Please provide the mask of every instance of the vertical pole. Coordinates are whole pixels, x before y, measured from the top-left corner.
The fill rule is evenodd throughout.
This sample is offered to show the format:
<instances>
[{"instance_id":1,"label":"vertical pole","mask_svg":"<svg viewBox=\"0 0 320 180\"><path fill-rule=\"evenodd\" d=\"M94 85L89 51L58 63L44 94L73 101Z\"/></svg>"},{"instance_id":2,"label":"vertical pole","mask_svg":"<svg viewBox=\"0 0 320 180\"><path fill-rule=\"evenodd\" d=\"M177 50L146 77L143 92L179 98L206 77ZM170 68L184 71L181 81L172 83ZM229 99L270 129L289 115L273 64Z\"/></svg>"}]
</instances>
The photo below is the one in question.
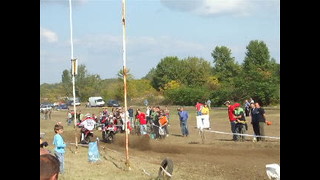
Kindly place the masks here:
<instances>
[{"instance_id":1,"label":"vertical pole","mask_svg":"<svg viewBox=\"0 0 320 180\"><path fill-rule=\"evenodd\" d=\"M75 137L76 149L78 149L77 139L76 124L76 114L75 97L75 78L76 68L78 67L75 67L76 63L74 62L76 61L73 56L73 37L72 30L73 32L72 23L72 7L71 0L69 0L69 4L70 20L70 32L71 48L71 61L72 67L71 65L72 71L72 77L73 91L73 95L74 111L74 129Z\"/></svg>"},{"instance_id":2,"label":"vertical pole","mask_svg":"<svg viewBox=\"0 0 320 180\"><path fill-rule=\"evenodd\" d=\"M128 147L128 129L127 125L128 121L127 112L127 92L126 77L127 73L126 64L126 28L125 30L126 22L126 11L125 0L122 0L122 20L123 38L123 71L124 89L124 102L125 110L124 108L125 128L125 143L126 157L126 161L125 163L129 170L130 170L129 158Z\"/></svg>"}]
</instances>

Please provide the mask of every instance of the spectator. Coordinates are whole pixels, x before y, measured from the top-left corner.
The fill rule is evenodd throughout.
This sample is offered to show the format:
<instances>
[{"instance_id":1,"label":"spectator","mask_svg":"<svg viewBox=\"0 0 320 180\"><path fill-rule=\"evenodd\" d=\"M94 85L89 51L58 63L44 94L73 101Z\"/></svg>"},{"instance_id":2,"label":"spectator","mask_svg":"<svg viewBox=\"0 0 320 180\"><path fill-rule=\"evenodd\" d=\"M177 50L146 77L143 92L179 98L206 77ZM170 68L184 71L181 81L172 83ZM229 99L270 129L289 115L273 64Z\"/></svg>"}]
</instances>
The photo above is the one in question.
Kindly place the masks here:
<instances>
[{"instance_id":1,"label":"spectator","mask_svg":"<svg viewBox=\"0 0 320 180\"><path fill-rule=\"evenodd\" d=\"M211 108L211 100L209 98L206 103L206 105L207 105L210 110Z\"/></svg>"},{"instance_id":2,"label":"spectator","mask_svg":"<svg viewBox=\"0 0 320 180\"><path fill-rule=\"evenodd\" d=\"M250 113L250 104L248 100L246 98L244 106L245 110L245 116L248 117Z\"/></svg>"},{"instance_id":3,"label":"spectator","mask_svg":"<svg viewBox=\"0 0 320 180\"><path fill-rule=\"evenodd\" d=\"M250 100L250 104L255 103L253 99L251 97Z\"/></svg>"},{"instance_id":4,"label":"spectator","mask_svg":"<svg viewBox=\"0 0 320 180\"><path fill-rule=\"evenodd\" d=\"M135 125L134 120L134 116L133 118L134 115L133 114L134 110L133 109L131 105L128 110L129 116L130 125L133 129Z\"/></svg>"},{"instance_id":5,"label":"spectator","mask_svg":"<svg viewBox=\"0 0 320 180\"><path fill-rule=\"evenodd\" d=\"M158 105L157 107L153 107L153 110L151 114L152 118L152 122L153 122L155 126L152 126L152 130L155 135L155 137L156 139L160 137L159 132L159 125L160 127L159 120L159 114L160 108Z\"/></svg>"},{"instance_id":6,"label":"spectator","mask_svg":"<svg viewBox=\"0 0 320 180\"><path fill-rule=\"evenodd\" d=\"M73 118L72 113L70 109L67 114L67 123L69 127L71 123L73 119L72 120L72 116Z\"/></svg>"},{"instance_id":7,"label":"spectator","mask_svg":"<svg viewBox=\"0 0 320 180\"><path fill-rule=\"evenodd\" d=\"M179 113L180 120L180 124L182 135L183 136L187 137L189 134L188 127L187 123L188 125L188 111L185 111L183 107L180 107L178 114Z\"/></svg>"},{"instance_id":8,"label":"spectator","mask_svg":"<svg viewBox=\"0 0 320 180\"><path fill-rule=\"evenodd\" d=\"M196 107L197 115L197 116L202 115L201 110L204 105L201 103L197 102L195 106Z\"/></svg>"},{"instance_id":9,"label":"spectator","mask_svg":"<svg viewBox=\"0 0 320 180\"><path fill-rule=\"evenodd\" d=\"M263 141L266 139L263 137L259 137L261 136L265 136L264 130L264 126L266 122L265 110L262 108L258 102L255 102L255 108L252 112L252 122L251 122L253 126L254 132L257 137L257 141Z\"/></svg>"},{"instance_id":10,"label":"spectator","mask_svg":"<svg viewBox=\"0 0 320 180\"><path fill-rule=\"evenodd\" d=\"M54 137L53 144L55 146L54 151L55 156L56 156L60 163L60 169L59 171L60 173L64 173L64 157L66 144L65 143L62 136L61 135L63 132L63 126L59 123L54 126L54 130L56 134Z\"/></svg>"},{"instance_id":11,"label":"spectator","mask_svg":"<svg viewBox=\"0 0 320 180\"><path fill-rule=\"evenodd\" d=\"M52 111L53 110L49 109L48 116L51 121L51 115Z\"/></svg>"},{"instance_id":12,"label":"spectator","mask_svg":"<svg viewBox=\"0 0 320 180\"><path fill-rule=\"evenodd\" d=\"M229 120L231 127L232 134L233 133L236 133L236 129L235 124L236 126L236 120L237 120L234 114L234 112L235 108L233 104L232 106L230 101L227 101L223 104L228 107L228 114ZM235 134L233 135L233 139L231 140L236 141L237 137Z\"/></svg>"},{"instance_id":13,"label":"spectator","mask_svg":"<svg viewBox=\"0 0 320 180\"><path fill-rule=\"evenodd\" d=\"M147 106L148 106L149 103L147 99L144 100L144 105Z\"/></svg>"},{"instance_id":14,"label":"spectator","mask_svg":"<svg viewBox=\"0 0 320 180\"><path fill-rule=\"evenodd\" d=\"M254 103L253 103L251 104L250 105L250 109L251 123L253 127L254 134L253 142L256 142L257 140L255 132L256 134L256 132L255 128L257 127L254 127L256 124L256 120L255 120L252 112L254 111L255 107Z\"/></svg>"},{"instance_id":15,"label":"spectator","mask_svg":"<svg viewBox=\"0 0 320 180\"><path fill-rule=\"evenodd\" d=\"M138 114L137 117L139 119L140 125L140 134L143 135L147 134L147 124L146 117L145 113L141 112L141 110L139 109L137 109Z\"/></svg>"},{"instance_id":16,"label":"spectator","mask_svg":"<svg viewBox=\"0 0 320 180\"><path fill-rule=\"evenodd\" d=\"M162 127L165 132L165 134L167 137L169 133L167 127L168 123L167 116L166 117L165 113L163 109L160 113L159 121L160 127Z\"/></svg>"},{"instance_id":17,"label":"spectator","mask_svg":"<svg viewBox=\"0 0 320 180\"><path fill-rule=\"evenodd\" d=\"M209 112L209 108L207 104L205 104L203 108L201 110L201 114L206 116L206 118L202 118L202 123L205 119L206 121L206 125L208 122L209 127L207 128L211 129L211 126ZM202 117L204 117L203 115Z\"/></svg>"},{"instance_id":18,"label":"spectator","mask_svg":"<svg viewBox=\"0 0 320 180\"><path fill-rule=\"evenodd\" d=\"M235 103L234 105L235 109L235 113L234 113L237 119L236 122L236 133L241 134L245 134L246 130L247 130L247 126L245 117L243 108L240 107L240 103ZM237 141L241 140L239 141L245 141L245 136L240 135L236 135L237 138L236 139Z\"/></svg>"},{"instance_id":19,"label":"spectator","mask_svg":"<svg viewBox=\"0 0 320 180\"><path fill-rule=\"evenodd\" d=\"M50 154L44 154L40 155L40 180L57 180L59 175L59 169L60 163L58 159L52 155Z\"/></svg>"}]
</instances>

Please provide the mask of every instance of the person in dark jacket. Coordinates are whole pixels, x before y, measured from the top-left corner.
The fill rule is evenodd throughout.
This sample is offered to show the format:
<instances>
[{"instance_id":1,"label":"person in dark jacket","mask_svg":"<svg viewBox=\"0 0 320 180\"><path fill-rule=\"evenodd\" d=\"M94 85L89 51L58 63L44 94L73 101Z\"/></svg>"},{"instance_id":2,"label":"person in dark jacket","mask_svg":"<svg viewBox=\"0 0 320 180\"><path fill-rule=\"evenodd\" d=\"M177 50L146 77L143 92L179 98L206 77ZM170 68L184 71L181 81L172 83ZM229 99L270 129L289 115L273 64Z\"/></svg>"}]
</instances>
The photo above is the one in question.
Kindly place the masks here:
<instances>
[{"instance_id":1,"label":"person in dark jacket","mask_svg":"<svg viewBox=\"0 0 320 180\"><path fill-rule=\"evenodd\" d=\"M261 136L265 136L264 127L264 126L266 122L265 110L262 108L258 102L255 102L254 105L255 108L252 110L251 115L252 119L251 123L253 127L254 132L257 137L256 138L257 141L263 141L266 139L263 137L259 137Z\"/></svg>"}]
</instances>

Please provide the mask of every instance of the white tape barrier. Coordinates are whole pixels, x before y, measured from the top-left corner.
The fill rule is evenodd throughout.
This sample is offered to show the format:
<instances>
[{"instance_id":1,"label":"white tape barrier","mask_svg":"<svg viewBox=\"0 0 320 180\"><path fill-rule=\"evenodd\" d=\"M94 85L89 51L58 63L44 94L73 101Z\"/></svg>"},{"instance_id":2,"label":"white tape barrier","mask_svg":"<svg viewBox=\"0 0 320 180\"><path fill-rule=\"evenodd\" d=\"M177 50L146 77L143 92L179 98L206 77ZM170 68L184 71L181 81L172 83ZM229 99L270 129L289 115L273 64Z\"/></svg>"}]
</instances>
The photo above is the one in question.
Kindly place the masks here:
<instances>
[{"instance_id":1,"label":"white tape barrier","mask_svg":"<svg viewBox=\"0 0 320 180\"><path fill-rule=\"evenodd\" d=\"M280 137L266 136L253 135L247 134L233 133L228 133L219 131L209 130L203 130L206 131L216 133L223 134L236 135L247 136L258 137L269 138L276 139L280 139Z\"/></svg>"}]
</instances>

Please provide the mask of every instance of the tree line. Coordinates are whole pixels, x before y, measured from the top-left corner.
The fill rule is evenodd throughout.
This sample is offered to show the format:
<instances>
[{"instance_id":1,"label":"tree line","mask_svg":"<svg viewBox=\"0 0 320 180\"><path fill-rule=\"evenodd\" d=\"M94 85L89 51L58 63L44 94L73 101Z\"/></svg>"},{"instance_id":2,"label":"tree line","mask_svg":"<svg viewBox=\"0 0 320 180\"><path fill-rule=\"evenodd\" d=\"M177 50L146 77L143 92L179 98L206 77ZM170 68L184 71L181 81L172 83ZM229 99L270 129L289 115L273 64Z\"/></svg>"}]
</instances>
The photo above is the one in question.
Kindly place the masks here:
<instances>
[{"instance_id":1,"label":"tree line","mask_svg":"<svg viewBox=\"0 0 320 180\"><path fill-rule=\"evenodd\" d=\"M155 104L189 105L193 105L198 101L203 102L210 98L213 106L221 106L225 100L229 100L237 102L241 102L252 97L254 100L259 101L264 105L276 104L280 103L280 64L276 63L275 59L270 57L269 49L263 41L255 40L249 42L246 48L245 58L241 64L235 61L231 51L227 46L217 46L212 50L211 55L213 59L211 65L210 61L197 57L189 57L181 59L175 56L169 56L165 57L141 79L135 79L128 68L127 77L127 88L128 104L142 105L144 99L148 99L150 103ZM90 96L101 96L105 99L115 99L123 102L123 71L121 70L117 73L118 78L108 79L101 79L98 74L91 74L86 70L86 66L82 64L78 66L78 74L75 78L76 90L76 96L80 98L85 103ZM51 101L57 101L63 97L68 97L72 96L72 78L70 70L65 69L62 73L61 83L52 84L42 84L40 87L40 96L45 97Z\"/></svg>"}]
</instances>

